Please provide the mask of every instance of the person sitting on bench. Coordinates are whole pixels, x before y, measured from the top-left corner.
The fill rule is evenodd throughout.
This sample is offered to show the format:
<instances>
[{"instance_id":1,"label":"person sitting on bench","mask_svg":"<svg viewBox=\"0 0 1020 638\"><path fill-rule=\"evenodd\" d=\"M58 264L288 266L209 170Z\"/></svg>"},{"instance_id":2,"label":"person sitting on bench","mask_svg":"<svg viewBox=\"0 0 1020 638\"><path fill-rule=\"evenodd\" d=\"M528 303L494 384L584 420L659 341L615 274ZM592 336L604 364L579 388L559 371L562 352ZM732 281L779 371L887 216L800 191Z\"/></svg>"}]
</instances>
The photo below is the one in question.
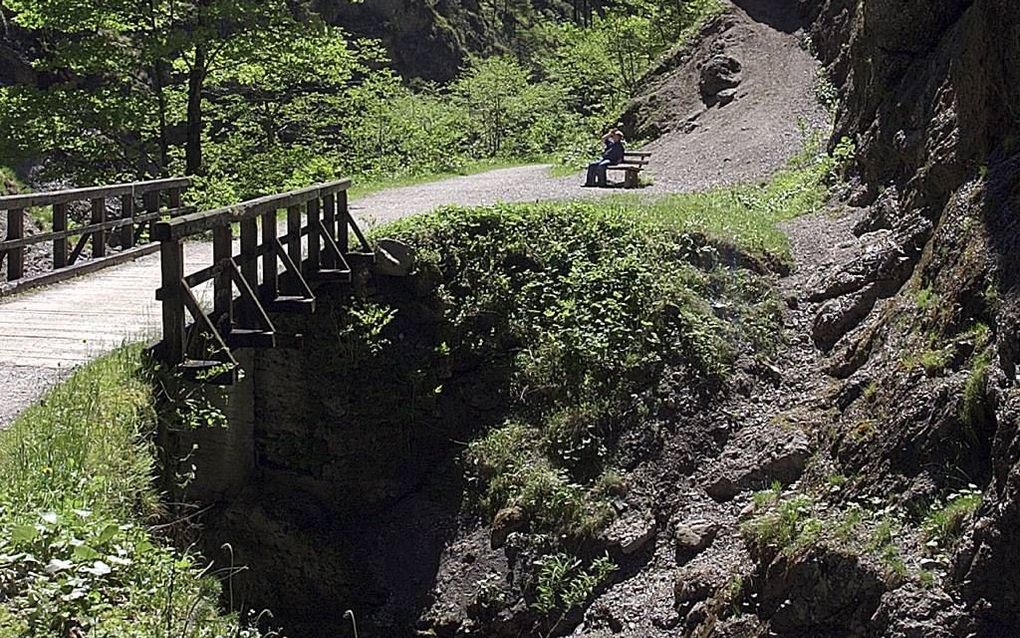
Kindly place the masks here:
<instances>
[{"instance_id":1,"label":"person sitting on bench","mask_svg":"<svg viewBox=\"0 0 1020 638\"><path fill-rule=\"evenodd\" d=\"M607 167L619 164L624 160L625 148L623 142L623 134L619 129L615 129L602 137L604 148L602 159L589 165L587 171L586 187L607 187Z\"/></svg>"}]
</instances>

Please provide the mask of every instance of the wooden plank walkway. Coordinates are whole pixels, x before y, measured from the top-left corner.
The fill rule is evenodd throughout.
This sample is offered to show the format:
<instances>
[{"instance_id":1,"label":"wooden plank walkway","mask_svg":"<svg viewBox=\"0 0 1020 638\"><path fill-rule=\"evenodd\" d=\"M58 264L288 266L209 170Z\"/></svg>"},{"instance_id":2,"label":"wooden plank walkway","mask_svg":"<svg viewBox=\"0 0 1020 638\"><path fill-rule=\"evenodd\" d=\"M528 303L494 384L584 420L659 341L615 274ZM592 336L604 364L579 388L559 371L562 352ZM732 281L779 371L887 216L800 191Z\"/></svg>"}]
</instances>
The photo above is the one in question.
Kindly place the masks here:
<instances>
[{"instance_id":1,"label":"wooden plank walkway","mask_svg":"<svg viewBox=\"0 0 1020 638\"><path fill-rule=\"evenodd\" d=\"M160 285L159 254L144 257L127 264L53 285L26 295L19 295L6 300L0 299L0 365L9 366L68 369L93 359L126 343L159 339L160 309L154 293ZM212 247L210 242L192 242L185 245L185 259L187 263L208 264L212 257Z\"/></svg>"}]
</instances>

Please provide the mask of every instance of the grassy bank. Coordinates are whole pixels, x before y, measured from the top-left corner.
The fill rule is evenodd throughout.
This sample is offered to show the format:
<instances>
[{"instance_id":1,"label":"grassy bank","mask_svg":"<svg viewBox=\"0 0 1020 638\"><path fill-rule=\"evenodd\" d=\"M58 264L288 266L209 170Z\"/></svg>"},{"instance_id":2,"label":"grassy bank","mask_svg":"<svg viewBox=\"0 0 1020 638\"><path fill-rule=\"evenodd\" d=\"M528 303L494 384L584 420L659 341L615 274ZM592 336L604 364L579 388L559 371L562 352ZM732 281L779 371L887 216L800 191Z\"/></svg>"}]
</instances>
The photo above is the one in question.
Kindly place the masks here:
<instances>
[{"instance_id":1,"label":"grassy bank","mask_svg":"<svg viewBox=\"0 0 1020 638\"><path fill-rule=\"evenodd\" d=\"M0 543L0 635L34 637L66 636L78 624L89 638L132 636L171 636L189 638L236 635L236 621L218 612L219 582L203 573L194 557L175 551L149 527L159 518L159 499L153 483L154 452L149 442L155 420L150 387L142 377L138 347L128 347L88 365L20 417L0 435Z\"/></svg>"}]
</instances>

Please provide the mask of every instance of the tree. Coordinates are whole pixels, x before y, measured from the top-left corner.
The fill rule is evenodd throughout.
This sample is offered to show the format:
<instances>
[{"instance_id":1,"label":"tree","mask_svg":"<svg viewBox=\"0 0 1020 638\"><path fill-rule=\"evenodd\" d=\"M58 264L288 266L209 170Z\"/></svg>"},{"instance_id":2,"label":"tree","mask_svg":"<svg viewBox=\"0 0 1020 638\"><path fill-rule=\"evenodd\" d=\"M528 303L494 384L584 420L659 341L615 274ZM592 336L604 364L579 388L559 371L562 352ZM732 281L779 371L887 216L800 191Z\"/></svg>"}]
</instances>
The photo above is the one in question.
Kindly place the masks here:
<instances>
[{"instance_id":1,"label":"tree","mask_svg":"<svg viewBox=\"0 0 1020 638\"><path fill-rule=\"evenodd\" d=\"M276 67L297 65L301 59L322 61L324 55L337 54L336 66L349 63L341 32L329 30L302 5L279 0L95 0L85 3L75 0L5 0L14 22L44 40L49 53L36 64L57 79L44 89L23 86L5 89L0 99L19 108L21 122L3 121L9 131L25 124L36 137L15 134L25 151L41 136L51 138L34 148L46 151L70 151L94 166L132 164L140 174L166 174L173 159L172 147L183 143L186 174L202 174L207 82L221 72L253 65L269 68L275 55L281 58ZM92 139L91 150L61 138L76 121L82 125L81 138ZM127 157L120 157L119 149L128 149ZM315 48L327 41L325 52ZM103 161L102 152L115 160ZM89 98L102 95L101 102Z\"/></svg>"}]
</instances>

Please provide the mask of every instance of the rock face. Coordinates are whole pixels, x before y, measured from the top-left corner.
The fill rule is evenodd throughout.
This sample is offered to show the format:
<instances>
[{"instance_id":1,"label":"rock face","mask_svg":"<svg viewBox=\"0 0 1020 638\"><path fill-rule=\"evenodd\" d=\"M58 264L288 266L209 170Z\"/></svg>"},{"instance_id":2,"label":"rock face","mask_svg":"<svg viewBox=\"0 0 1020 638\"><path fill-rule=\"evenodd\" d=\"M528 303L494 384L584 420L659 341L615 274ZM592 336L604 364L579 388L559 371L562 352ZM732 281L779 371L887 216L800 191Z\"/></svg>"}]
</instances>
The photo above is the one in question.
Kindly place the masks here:
<instances>
[{"instance_id":1,"label":"rock face","mask_svg":"<svg viewBox=\"0 0 1020 638\"><path fill-rule=\"evenodd\" d=\"M833 143L844 137L854 142L857 152L847 175L855 185L849 202L869 208L856 229L859 235L874 234L862 256L824 276L815 297L825 301L815 322L814 338L820 347L833 349L833 372L843 379L830 449L844 472L868 478L863 490L919 504L960 487L960 475L985 489L985 503L956 558L950 586L957 594L978 636L1015 635L1020 629L1020 447L1017 443L1018 399L1016 365L1020 348L1020 142L1020 13L1012 0L800 0L813 21L812 42L842 94ZM896 601L884 599L875 623L886 617L886 636L959 635L951 621L952 603L925 602L902 606L917 611L895 618L886 609Z\"/></svg>"},{"instance_id":2,"label":"rock face","mask_svg":"<svg viewBox=\"0 0 1020 638\"><path fill-rule=\"evenodd\" d=\"M719 100L718 96L723 91L733 89L739 85L741 81L740 73L743 66L738 60L728 55L719 55L713 57L702 67L699 88L705 103L713 103ZM734 94L730 92L729 96L731 100Z\"/></svg>"},{"instance_id":3,"label":"rock face","mask_svg":"<svg viewBox=\"0 0 1020 638\"><path fill-rule=\"evenodd\" d=\"M862 566L856 556L822 548L813 549L810 555L793 558L781 555L767 568L761 581L761 616L769 620L769 635L789 637L807 635L846 636L859 636L864 634L874 610L878 607L884 588L880 575Z\"/></svg>"},{"instance_id":4,"label":"rock face","mask_svg":"<svg viewBox=\"0 0 1020 638\"><path fill-rule=\"evenodd\" d=\"M480 17L479 3L442 0L435 2L422 2L418 0L371 0L355 3L338 0L318 0L317 7L328 22L342 26L356 35L381 40L396 68L404 77L413 77L445 83L453 78L466 60L469 53L485 54L497 51L499 38L493 27Z\"/></svg>"}]
</instances>

